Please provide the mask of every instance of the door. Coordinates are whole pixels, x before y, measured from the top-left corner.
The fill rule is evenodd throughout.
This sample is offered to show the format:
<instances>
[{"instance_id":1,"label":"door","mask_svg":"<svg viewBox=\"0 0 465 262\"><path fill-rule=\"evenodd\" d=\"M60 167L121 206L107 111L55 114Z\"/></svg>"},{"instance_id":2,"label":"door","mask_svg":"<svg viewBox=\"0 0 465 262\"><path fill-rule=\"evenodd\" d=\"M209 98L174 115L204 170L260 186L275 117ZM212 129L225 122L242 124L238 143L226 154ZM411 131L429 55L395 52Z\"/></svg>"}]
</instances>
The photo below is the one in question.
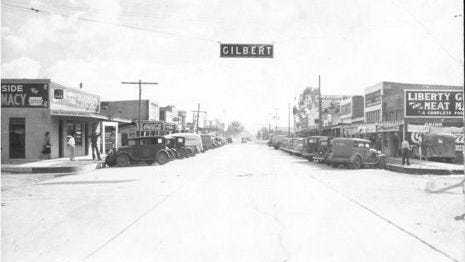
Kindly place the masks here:
<instances>
[{"instance_id":1,"label":"door","mask_svg":"<svg viewBox=\"0 0 465 262\"><path fill-rule=\"evenodd\" d=\"M60 158L64 157L64 152L63 154L64 149L63 140L64 142L63 131L63 120L60 119L59 122L58 132L59 140L58 139L59 145L59 156Z\"/></svg>"},{"instance_id":2,"label":"door","mask_svg":"<svg viewBox=\"0 0 465 262\"><path fill-rule=\"evenodd\" d=\"M9 131L9 157L13 159L24 159L25 157L25 118L10 118Z\"/></svg>"}]
</instances>

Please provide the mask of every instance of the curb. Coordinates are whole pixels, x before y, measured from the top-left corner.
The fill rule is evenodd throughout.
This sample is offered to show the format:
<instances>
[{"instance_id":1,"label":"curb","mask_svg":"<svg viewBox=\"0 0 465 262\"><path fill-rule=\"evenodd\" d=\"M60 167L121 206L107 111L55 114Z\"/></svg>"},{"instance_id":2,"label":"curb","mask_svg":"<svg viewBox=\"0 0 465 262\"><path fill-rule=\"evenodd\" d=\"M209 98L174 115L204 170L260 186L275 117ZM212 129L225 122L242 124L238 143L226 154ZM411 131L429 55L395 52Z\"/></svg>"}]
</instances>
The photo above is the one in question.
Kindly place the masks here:
<instances>
[{"instance_id":1,"label":"curb","mask_svg":"<svg viewBox=\"0 0 465 262\"><path fill-rule=\"evenodd\" d=\"M435 175L447 175L460 174L464 174L464 170L462 169L434 169L414 168L408 167L395 165L391 164L386 164L385 169L391 171L409 174L422 175L432 174Z\"/></svg>"},{"instance_id":2,"label":"curb","mask_svg":"<svg viewBox=\"0 0 465 262\"><path fill-rule=\"evenodd\" d=\"M9 166L1 167L1 172L18 173L29 173L33 174L38 173L72 173L85 172L97 169L104 168L104 162L98 162L100 163L91 164L76 166L51 167L29 167Z\"/></svg>"}]
</instances>

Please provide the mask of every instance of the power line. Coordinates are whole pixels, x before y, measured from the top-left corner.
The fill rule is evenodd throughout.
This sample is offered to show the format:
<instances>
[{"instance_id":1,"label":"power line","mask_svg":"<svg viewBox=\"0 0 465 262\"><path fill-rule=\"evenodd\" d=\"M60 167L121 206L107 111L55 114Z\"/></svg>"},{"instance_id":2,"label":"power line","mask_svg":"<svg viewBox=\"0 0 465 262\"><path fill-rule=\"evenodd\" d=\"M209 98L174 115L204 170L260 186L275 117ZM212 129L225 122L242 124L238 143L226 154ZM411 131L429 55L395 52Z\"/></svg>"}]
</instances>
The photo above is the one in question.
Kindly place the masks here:
<instances>
[{"instance_id":1,"label":"power line","mask_svg":"<svg viewBox=\"0 0 465 262\"><path fill-rule=\"evenodd\" d=\"M74 17L78 20L94 23L108 25L130 29L150 32L160 34L171 35L169 36L178 37L192 39L196 39L196 40L212 42L219 43L218 41L211 39L200 37L189 36L173 33L157 30L150 28L121 24L112 22L97 20L89 18L83 17ZM1 2L3 3L0 3L6 7L15 8L18 10L26 11L30 11L34 12L38 14L49 15L54 15L52 14L58 15L69 18L73 16L70 15L53 13L48 11L32 8Z\"/></svg>"}]
</instances>

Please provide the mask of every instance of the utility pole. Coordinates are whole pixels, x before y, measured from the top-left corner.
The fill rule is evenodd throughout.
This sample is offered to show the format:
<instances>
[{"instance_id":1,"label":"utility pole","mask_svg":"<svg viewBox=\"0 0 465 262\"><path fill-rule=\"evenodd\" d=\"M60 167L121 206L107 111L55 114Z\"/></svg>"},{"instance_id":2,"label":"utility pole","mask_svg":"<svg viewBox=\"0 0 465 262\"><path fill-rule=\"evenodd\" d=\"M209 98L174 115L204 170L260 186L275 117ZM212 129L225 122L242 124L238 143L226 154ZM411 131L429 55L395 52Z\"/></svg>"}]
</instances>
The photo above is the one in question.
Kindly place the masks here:
<instances>
[{"instance_id":1,"label":"utility pole","mask_svg":"<svg viewBox=\"0 0 465 262\"><path fill-rule=\"evenodd\" d=\"M275 108L275 113L274 117L275 123L275 134L277 131L277 127L278 115L277 114L278 108Z\"/></svg>"},{"instance_id":2,"label":"utility pole","mask_svg":"<svg viewBox=\"0 0 465 262\"><path fill-rule=\"evenodd\" d=\"M290 132L291 134L290 129L290 103L288 103L288 137L290 137Z\"/></svg>"},{"instance_id":3,"label":"utility pole","mask_svg":"<svg viewBox=\"0 0 465 262\"><path fill-rule=\"evenodd\" d=\"M141 113L141 101L142 89L142 85L158 85L158 83L152 82L143 82L140 80L137 82L120 82L123 84L138 84L139 86L139 98L138 113L138 117L137 130L140 131Z\"/></svg>"},{"instance_id":4,"label":"utility pole","mask_svg":"<svg viewBox=\"0 0 465 262\"><path fill-rule=\"evenodd\" d=\"M322 132L322 128L323 124L322 119L322 106L321 89L321 84L320 75L318 75L318 88L319 104L319 126L320 132Z\"/></svg>"},{"instance_id":5,"label":"utility pole","mask_svg":"<svg viewBox=\"0 0 465 262\"><path fill-rule=\"evenodd\" d=\"M199 117L200 113L205 113L206 115L207 111L200 111L200 104L199 102L197 110L191 110L191 112L196 113L197 117L196 126L196 130L198 133L199 127Z\"/></svg>"}]
</instances>

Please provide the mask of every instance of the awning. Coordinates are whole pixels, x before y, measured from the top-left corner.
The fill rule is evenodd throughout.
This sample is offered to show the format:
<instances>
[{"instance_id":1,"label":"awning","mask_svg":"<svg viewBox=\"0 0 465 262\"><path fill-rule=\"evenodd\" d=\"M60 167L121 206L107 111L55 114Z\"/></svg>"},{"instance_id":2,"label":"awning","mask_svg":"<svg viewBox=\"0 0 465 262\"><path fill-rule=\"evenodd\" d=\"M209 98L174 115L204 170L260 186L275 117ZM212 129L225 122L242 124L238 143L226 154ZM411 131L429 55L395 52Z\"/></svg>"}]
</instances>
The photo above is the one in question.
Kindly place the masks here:
<instances>
[{"instance_id":1,"label":"awning","mask_svg":"<svg viewBox=\"0 0 465 262\"><path fill-rule=\"evenodd\" d=\"M108 120L108 117L95 113L90 112L72 111L54 110L50 110L50 115L52 116L67 117L71 117L88 118L102 120Z\"/></svg>"}]
</instances>

